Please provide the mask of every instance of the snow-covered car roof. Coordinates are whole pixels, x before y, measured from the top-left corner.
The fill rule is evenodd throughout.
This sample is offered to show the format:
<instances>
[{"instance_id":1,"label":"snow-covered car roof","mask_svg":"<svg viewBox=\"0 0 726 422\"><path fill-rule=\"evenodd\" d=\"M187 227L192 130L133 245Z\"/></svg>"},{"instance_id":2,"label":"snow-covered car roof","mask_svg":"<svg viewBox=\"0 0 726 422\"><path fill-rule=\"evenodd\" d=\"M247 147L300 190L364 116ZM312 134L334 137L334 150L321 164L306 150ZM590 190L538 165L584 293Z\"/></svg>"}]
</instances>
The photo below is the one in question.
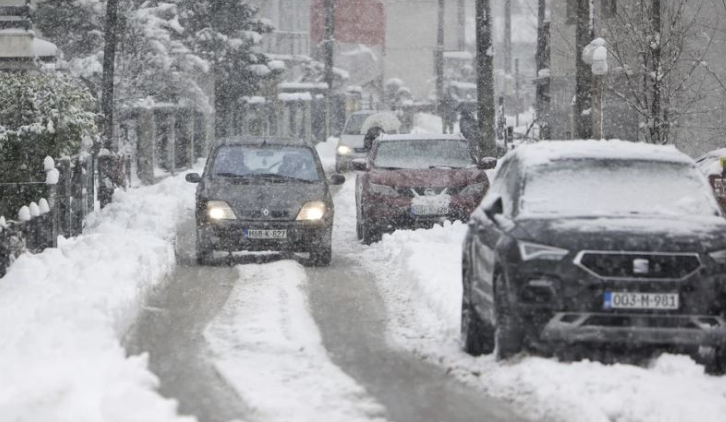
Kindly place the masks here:
<instances>
[{"instance_id":1,"label":"snow-covered car roof","mask_svg":"<svg viewBox=\"0 0 726 422\"><path fill-rule=\"evenodd\" d=\"M444 134L383 134L377 139L380 141L404 141L427 140L462 140L466 139L460 135Z\"/></svg>"},{"instance_id":2,"label":"snow-covered car roof","mask_svg":"<svg viewBox=\"0 0 726 422\"><path fill-rule=\"evenodd\" d=\"M579 159L641 160L650 161L657 161L688 164L694 164L693 159L671 146L661 146L637 142L613 140L606 141L584 140L574 141L543 141L532 144L525 144L514 150L514 154L527 166L543 165L553 161Z\"/></svg>"}]
</instances>

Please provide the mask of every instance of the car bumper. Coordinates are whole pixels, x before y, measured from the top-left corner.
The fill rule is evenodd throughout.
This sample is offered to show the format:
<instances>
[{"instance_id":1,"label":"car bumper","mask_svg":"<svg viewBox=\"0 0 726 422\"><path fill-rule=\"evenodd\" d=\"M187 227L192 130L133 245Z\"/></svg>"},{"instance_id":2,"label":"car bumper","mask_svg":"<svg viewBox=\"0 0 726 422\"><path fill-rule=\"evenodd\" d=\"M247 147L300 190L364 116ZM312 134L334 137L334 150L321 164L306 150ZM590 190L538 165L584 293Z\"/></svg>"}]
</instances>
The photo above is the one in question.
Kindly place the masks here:
<instances>
[{"instance_id":1,"label":"car bumper","mask_svg":"<svg viewBox=\"0 0 726 422\"><path fill-rule=\"evenodd\" d=\"M322 246L330 245L330 235L332 228L332 216L325 221L311 222L285 221L245 221L225 222L209 224L199 227L200 234L203 241L210 250L231 251L269 251L292 252L310 252ZM287 236L283 239L252 239L245 237L245 231L249 229L258 230L286 230Z\"/></svg>"},{"instance_id":2,"label":"car bumper","mask_svg":"<svg viewBox=\"0 0 726 422\"><path fill-rule=\"evenodd\" d=\"M371 225L382 230L388 229L407 228L430 227L431 225L445 221L467 221L480 202L481 198L469 197L460 197L454 196L449 205L449 212L444 215L412 215L411 210L411 198L395 198L369 201L365 211L366 217Z\"/></svg>"},{"instance_id":3,"label":"car bumper","mask_svg":"<svg viewBox=\"0 0 726 422\"><path fill-rule=\"evenodd\" d=\"M726 322L723 318L714 316L686 315L609 314L601 313L563 313L556 314L545 326L541 334L540 339L548 342L628 344L639 345L659 345L721 347L726 345Z\"/></svg>"}]
</instances>

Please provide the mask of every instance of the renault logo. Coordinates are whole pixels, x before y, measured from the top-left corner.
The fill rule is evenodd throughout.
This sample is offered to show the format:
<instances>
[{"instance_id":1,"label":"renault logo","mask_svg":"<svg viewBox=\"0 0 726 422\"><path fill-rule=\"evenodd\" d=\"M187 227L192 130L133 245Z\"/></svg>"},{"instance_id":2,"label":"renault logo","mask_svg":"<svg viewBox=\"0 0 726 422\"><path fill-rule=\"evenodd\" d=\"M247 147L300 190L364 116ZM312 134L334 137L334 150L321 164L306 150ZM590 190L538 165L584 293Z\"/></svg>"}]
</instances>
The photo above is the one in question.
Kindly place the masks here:
<instances>
[{"instance_id":1,"label":"renault logo","mask_svg":"<svg viewBox=\"0 0 726 422\"><path fill-rule=\"evenodd\" d=\"M648 259L638 258L637 258L633 260L633 273L636 274L640 274L642 275L649 274L650 270L650 264Z\"/></svg>"},{"instance_id":2,"label":"renault logo","mask_svg":"<svg viewBox=\"0 0 726 422\"><path fill-rule=\"evenodd\" d=\"M266 217L270 215L270 213L269 209L266 209L266 208L262 210L262 214Z\"/></svg>"}]
</instances>

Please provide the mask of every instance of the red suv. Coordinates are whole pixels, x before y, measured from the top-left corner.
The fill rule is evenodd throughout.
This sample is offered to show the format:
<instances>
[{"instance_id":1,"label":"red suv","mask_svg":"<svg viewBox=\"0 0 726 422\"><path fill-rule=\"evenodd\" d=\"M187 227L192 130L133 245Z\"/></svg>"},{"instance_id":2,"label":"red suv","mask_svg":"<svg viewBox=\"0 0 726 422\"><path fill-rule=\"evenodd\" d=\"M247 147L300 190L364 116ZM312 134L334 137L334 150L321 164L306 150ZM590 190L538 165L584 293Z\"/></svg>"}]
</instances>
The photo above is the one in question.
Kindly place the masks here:
<instances>
[{"instance_id":1,"label":"red suv","mask_svg":"<svg viewBox=\"0 0 726 422\"><path fill-rule=\"evenodd\" d=\"M445 220L468 220L471 213L478 205L489 188L489 180L484 170L494 168L497 160L490 158L478 160L473 156L466 140L458 135L384 135L376 140L367 158L353 161L353 168L359 172L356 183L357 227L358 238L367 243L377 241L383 232L404 228L430 227Z\"/></svg>"}]
</instances>

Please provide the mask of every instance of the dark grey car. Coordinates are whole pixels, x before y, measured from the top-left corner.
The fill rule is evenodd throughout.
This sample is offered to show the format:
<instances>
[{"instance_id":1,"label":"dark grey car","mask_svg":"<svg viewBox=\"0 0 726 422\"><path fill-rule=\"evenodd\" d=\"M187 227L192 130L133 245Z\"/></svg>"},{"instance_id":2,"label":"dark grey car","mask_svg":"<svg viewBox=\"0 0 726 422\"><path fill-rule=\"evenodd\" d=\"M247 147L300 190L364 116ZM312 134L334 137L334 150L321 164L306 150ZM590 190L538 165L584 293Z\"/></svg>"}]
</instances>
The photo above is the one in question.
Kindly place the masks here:
<instances>
[{"instance_id":1,"label":"dark grey car","mask_svg":"<svg viewBox=\"0 0 726 422\"><path fill-rule=\"evenodd\" d=\"M210 262L214 251L276 251L300 253L309 253L308 263L312 265L328 265L331 259L331 239L334 209L328 184L342 184L346 179L341 175L334 175L327 181L315 148L300 141L282 138L251 137L220 140L211 151L202 176L195 173L187 174L187 181L199 184L196 195L197 261L202 264Z\"/></svg>"},{"instance_id":2,"label":"dark grey car","mask_svg":"<svg viewBox=\"0 0 726 422\"><path fill-rule=\"evenodd\" d=\"M463 253L462 338L465 350L473 355L496 351L499 358L506 358L528 347L537 350L566 349L575 344L614 348L666 350L710 357L711 369L723 371L726 359L726 220L704 178L697 172L693 160L673 149L620 142L579 142L543 143L520 147L506 157L480 207L472 215Z\"/></svg>"}]
</instances>

